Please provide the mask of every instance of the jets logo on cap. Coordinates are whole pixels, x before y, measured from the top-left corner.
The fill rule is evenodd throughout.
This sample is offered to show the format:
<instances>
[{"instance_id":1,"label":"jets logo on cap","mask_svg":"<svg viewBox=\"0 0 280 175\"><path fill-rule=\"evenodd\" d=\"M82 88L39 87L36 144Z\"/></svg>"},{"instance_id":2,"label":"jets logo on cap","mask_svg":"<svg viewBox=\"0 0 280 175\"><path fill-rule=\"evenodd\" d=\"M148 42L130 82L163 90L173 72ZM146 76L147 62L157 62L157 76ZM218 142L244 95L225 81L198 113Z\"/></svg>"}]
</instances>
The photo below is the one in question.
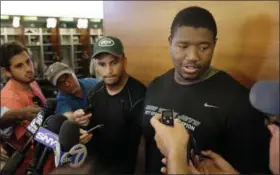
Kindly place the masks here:
<instances>
[{"instance_id":1,"label":"jets logo on cap","mask_svg":"<svg viewBox=\"0 0 280 175\"><path fill-rule=\"evenodd\" d=\"M98 43L99 46L102 47L109 47L114 45L115 44L113 40L109 38L103 38L105 39L101 39Z\"/></svg>"}]
</instances>

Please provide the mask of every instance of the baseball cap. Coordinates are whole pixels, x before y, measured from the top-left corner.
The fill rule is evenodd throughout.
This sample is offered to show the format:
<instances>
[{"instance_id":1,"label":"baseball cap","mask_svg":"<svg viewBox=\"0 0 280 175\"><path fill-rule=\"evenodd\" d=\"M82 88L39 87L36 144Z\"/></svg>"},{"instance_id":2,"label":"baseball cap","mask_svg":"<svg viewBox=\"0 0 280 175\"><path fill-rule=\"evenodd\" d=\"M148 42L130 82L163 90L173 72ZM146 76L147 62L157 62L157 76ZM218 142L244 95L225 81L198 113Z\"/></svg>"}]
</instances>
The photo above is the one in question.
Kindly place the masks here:
<instances>
[{"instance_id":1,"label":"baseball cap","mask_svg":"<svg viewBox=\"0 0 280 175\"><path fill-rule=\"evenodd\" d=\"M270 116L279 116L280 112L279 111L279 81L260 81L256 83L255 83L251 89L250 94L250 101L253 107L266 114Z\"/></svg>"},{"instance_id":2,"label":"baseball cap","mask_svg":"<svg viewBox=\"0 0 280 175\"><path fill-rule=\"evenodd\" d=\"M93 49L93 53L92 58L96 58L97 55L101 53L108 53L118 57L120 57L124 55L124 50L122 42L121 43L120 39L110 36L106 36L99 38L94 45Z\"/></svg>"},{"instance_id":3,"label":"baseball cap","mask_svg":"<svg viewBox=\"0 0 280 175\"><path fill-rule=\"evenodd\" d=\"M62 75L65 74L72 74L73 72L71 68L67 65L63 63L59 62L54 62L56 63L51 64L48 68L45 74L48 81L49 81L55 86L56 86L58 78Z\"/></svg>"}]
</instances>

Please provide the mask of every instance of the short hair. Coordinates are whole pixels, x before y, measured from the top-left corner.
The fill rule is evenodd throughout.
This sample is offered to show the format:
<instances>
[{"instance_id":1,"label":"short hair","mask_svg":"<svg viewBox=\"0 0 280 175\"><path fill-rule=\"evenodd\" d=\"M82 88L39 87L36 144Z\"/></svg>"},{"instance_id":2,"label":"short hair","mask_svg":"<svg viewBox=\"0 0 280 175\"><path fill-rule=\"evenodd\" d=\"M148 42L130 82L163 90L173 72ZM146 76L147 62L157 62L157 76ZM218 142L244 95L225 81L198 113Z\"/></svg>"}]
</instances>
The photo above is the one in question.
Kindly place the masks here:
<instances>
[{"instance_id":1,"label":"short hair","mask_svg":"<svg viewBox=\"0 0 280 175\"><path fill-rule=\"evenodd\" d=\"M25 51L30 55L27 48L20 43L18 42L9 42L11 43L6 43L1 45L0 48L0 67L4 67L5 69L10 70L10 59L16 55L17 55Z\"/></svg>"},{"instance_id":2,"label":"short hair","mask_svg":"<svg viewBox=\"0 0 280 175\"><path fill-rule=\"evenodd\" d=\"M215 20L212 14L207 10L203 8L195 6L191 6L183 9L177 13L177 14L174 18L171 27L171 37L172 39L177 29L178 28L182 26L188 26L198 28L200 27L209 29L213 34L213 38L215 41L217 34L217 28Z\"/></svg>"}]
</instances>

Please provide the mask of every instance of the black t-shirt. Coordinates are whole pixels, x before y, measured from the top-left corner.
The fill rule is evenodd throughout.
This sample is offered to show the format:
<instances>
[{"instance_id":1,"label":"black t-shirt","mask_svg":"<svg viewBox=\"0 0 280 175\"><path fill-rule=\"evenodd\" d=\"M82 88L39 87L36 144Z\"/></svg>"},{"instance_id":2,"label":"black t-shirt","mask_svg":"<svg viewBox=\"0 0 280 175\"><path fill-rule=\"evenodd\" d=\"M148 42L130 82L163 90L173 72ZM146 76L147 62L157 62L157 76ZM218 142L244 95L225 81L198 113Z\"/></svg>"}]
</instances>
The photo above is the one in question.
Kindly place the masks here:
<instances>
[{"instance_id":1,"label":"black t-shirt","mask_svg":"<svg viewBox=\"0 0 280 175\"><path fill-rule=\"evenodd\" d=\"M148 86L144 106L143 129L144 136L146 140L146 173L160 173L162 156L156 146L154 139L154 130L149 123L150 119L156 112L160 112L165 109L173 109L175 118L179 118L190 132L192 132L198 146L203 150L209 149L219 154L232 164L236 169L242 173L269 173L268 163L269 153L269 132L264 123L264 116L250 105L249 100L249 91L225 72L220 71L211 77L199 83L188 85L181 85L175 82L174 77L174 68L163 75L157 78Z\"/></svg>"},{"instance_id":2,"label":"black t-shirt","mask_svg":"<svg viewBox=\"0 0 280 175\"><path fill-rule=\"evenodd\" d=\"M104 124L103 128L98 129L93 132L93 139L87 144L89 155L95 161L94 168L96 173L133 173L134 171L138 147L141 135L141 121L143 108L143 104L146 87L134 78L130 77L122 90L117 94L113 96L109 95L103 82L100 82L89 94L89 101L92 105L92 117L88 129L99 124Z\"/></svg>"}]
</instances>

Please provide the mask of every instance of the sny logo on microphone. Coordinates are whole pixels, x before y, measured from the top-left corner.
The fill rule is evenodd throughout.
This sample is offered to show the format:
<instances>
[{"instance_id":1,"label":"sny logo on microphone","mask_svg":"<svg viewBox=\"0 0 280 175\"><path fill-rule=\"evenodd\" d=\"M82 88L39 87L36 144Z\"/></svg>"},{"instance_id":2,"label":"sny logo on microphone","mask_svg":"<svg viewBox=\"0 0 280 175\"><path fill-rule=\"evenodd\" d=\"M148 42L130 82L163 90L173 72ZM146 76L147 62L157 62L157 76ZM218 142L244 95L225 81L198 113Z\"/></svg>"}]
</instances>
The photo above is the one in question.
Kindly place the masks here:
<instances>
[{"instance_id":1,"label":"sny logo on microphone","mask_svg":"<svg viewBox=\"0 0 280 175\"><path fill-rule=\"evenodd\" d=\"M58 135L57 135L54 133L42 127L40 127L34 139L39 142L51 148L55 148L55 146L58 141Z\"/></svg>"}]
</instances>

